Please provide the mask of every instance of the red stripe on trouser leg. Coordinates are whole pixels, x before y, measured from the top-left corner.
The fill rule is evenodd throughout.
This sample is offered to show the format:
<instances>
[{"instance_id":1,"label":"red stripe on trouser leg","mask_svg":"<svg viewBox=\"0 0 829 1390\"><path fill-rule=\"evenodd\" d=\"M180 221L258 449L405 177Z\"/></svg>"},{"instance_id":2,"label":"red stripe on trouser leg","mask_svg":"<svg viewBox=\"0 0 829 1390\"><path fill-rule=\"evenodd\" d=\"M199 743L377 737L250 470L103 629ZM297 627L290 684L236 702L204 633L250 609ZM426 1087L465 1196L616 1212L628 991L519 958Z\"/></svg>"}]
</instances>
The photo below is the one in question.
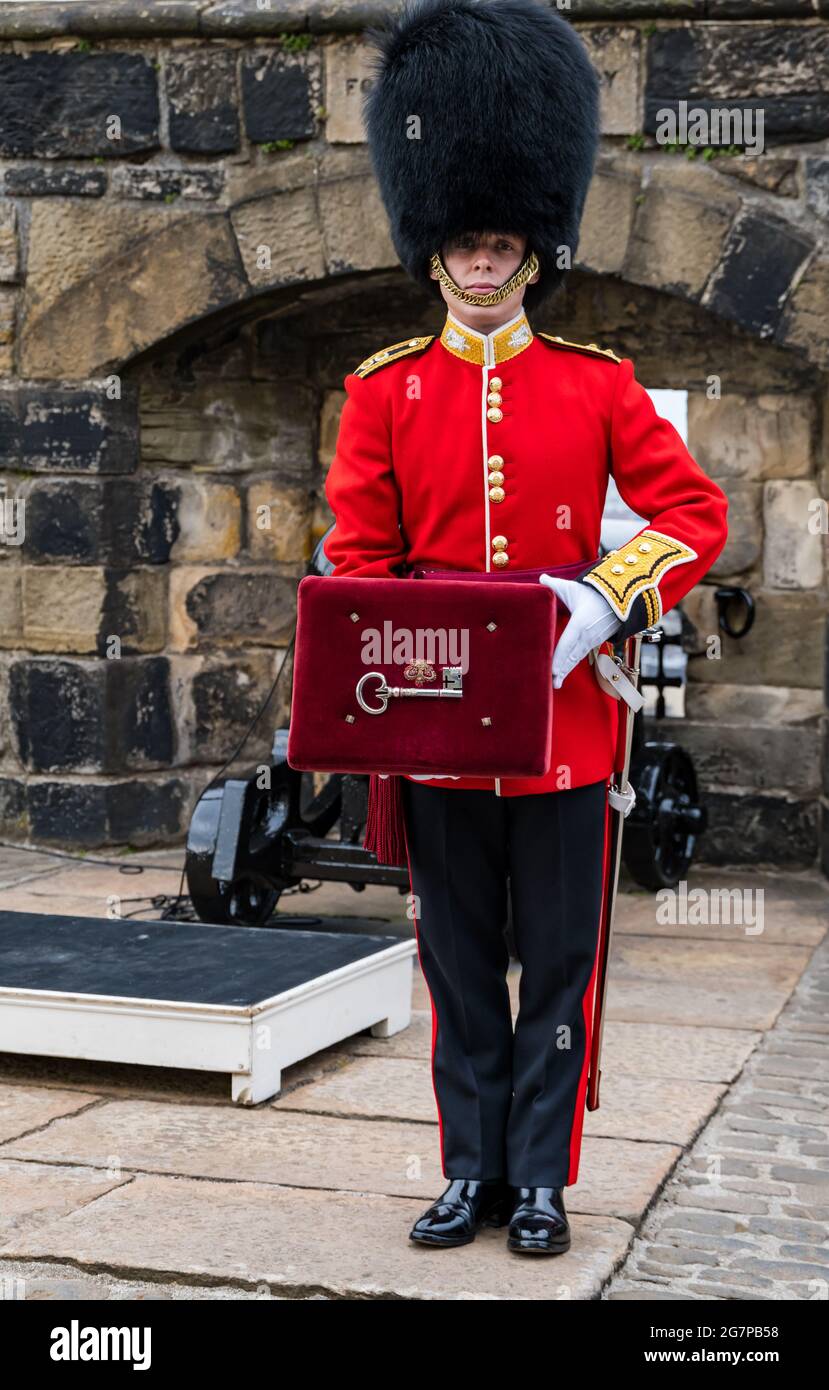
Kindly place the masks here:
<instances>
[{"instance_id":1,"label":"red stripe on trouser leg","mask_svg":"<svg viewBox=\"0 0 829 1390\"><path fill-rule=\"evenodd\" d=\"M600 946L608 924L605 915L606 911L610 852L610 802L605 799L601 903L596 948L592 972L582 1002L582 1008L585 1038L584 1054L576 1100L574 1118L570 1140L568 1177L566 1185L572 1185L577 1181L579 1165L592 1041L593 1002L596 980Z\"/></svg>"},{"instance_id":2,"label":"red stripe on trouser leg","mask_svg":"<svg viewBox=\"0 0 829 1390\"><path fill-rule=\"evenodd\" d=\"M435 1081L434 1065L438 1025L437 1013L433 996L429 987L422 960L415 903L416 897L413 886L410 858L408 848L408 843L406 843L405 852L408 867L416 942L418 957L422 975L429 997L432 1017L431 1058L430 1064L433 1090L438 1118L441 1167L442 1174L446 1178L446 1168L444 1152L444 1143L443 1120L440 1109Z\"/></svg>"}]
</instances>

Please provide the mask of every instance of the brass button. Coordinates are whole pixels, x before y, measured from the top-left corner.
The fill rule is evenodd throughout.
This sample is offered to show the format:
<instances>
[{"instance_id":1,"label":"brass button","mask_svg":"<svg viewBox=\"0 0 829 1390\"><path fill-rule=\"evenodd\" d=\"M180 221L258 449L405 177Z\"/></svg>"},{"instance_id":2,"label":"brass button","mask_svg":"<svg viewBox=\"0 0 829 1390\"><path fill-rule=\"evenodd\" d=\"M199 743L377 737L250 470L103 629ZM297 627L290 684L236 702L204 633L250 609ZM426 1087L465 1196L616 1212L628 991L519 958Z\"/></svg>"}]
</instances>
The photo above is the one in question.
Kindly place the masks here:
<instances>
[{"instance_id":1,"label":"brass button","mask_svg":"<svg viewBox=\"0 0 829 1390\"><path fill-rule=\"evenodd\" d=\"M503 417L502 411L496 406L492 406L487 411L487 418L490 422L495 423L500 422Z\"/></svg>"},{"instance_id":2,"label":"brass button","mask_svg":"<svg viewBox=\"0 0 829 1390\"><path fill-rule=\"evenodd\" d=\"M640 542L638 546L639 551L643 553L648 553L652 548L650 543L646 542Z\"/></svg>"},{"instance_id":3,"label":"brass button","mask_svg":"<svg viewBox=\"0 0 829 1390\"><path fill-rule=\"evenodd\" d=\"M500 468L504 465L504 460L502 456L496 454L489 457L487 461L489 468Z\"/></svg>"},{"instance_id":4,"label":"brass button","mask_svg":"<svg viewBox=\"0 0 829 1390\"><path fill-rule=\"evenodd\" d=\"M624 573L624 567L619 564L614 564L611 568L611 572L614 574L620 574Z\"/></svg>"},{"instance_id":5,"label":"brass button","mask_svg":"<svg viewBox=\"0 0 829 1390\"><path fill-rule=\"evenodd\" d=\"M502 380L497 376L491 378L489 382L489 388L493 391L500 391L502 384Z\"/></svg>"},{"instance_id":6,"label":"brass button","mask_svg":"<svg viewBox=\"0 0 829 1390\"><path fill-rule=\"evenodd\" d=\"M490 391L487 397L487 403L491 406L499 406L502 402L502 397L500 393L496 391Z\"/></svg>"},{"instance_id":7,"label":"brass button","mask_svg":"<svg viewBox=\"0 0 829 1390\"><path fill-rule=\"evenodd\" d=\"M509 557L505 551L501 550L496 553L493 557L493 563L501 568L509 562Z\"/></svg>"},{"instance_id":8,"label":"brass button","mask_svg":"<svg viewBox=\"0 0 829 1390\"><path fill-rule=\"evenodd\" d=\"M499 486L503 484L504 480L504 473L498 470L494 470L490 472L488 479L490 486Z\"/></svg>"},{"instance_id":9,"label":"brass button","mask_svg":"<svg viewBox=\"0 0 829 1390\"><path fill-rule=\"evenodd\" d=\"M625 563L630 565L637 563L637 559L636 555L631 553L625 556Z\"/></svg>"},{"instance_id":10,"label":"brass button","mask_svg":"<svg viewBox=\"0 0 829 1390\"><path fill-rule=\"evenodd\" d=\"M503 501L505 497L505 492L503 488L499 486L494 486L489 489L489 496L492 501L496 503L499 503Z\"/></svg>"},{"instance_id":11,"label":"brass button","mask_svg":"<svg viewBox=\"0 0 829 1390\"><path fill-rule=\"evenodd\" d=\"M508 541L506 537L502 535L493 536L491 543L493 549L497 551L502 551L506 548Z\"/></svg>"}]
</instances>

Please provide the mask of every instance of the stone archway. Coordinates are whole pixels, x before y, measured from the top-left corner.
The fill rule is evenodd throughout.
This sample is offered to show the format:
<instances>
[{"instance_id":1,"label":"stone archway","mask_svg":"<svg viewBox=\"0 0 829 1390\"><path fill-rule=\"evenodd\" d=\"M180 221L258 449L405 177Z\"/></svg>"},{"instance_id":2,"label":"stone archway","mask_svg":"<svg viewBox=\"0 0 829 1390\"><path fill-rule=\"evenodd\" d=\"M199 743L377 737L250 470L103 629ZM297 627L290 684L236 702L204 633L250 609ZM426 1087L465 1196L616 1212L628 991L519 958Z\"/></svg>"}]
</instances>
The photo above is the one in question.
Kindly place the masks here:
<instances>
[{"instance_id":1,"label":"stone archway","mask_svg":"<svg viewBox=\"0 0 829 1390\"><path fill-rule=\"evenodd\" d=\"M132 357L194 324L253 308L261 314L265 295L289 302L292 295L355 273L392 270L398 263L364 149L297 155L279 169L278 186L243 198L223 211L178 212L66 203L34 205L29 228L28 262L18 339L18 375L29 380L79 380L122 368ZM730 176L661 155L645 159L618 149L600 157L587 202L576 266L695 303L754 335L801 352L816 366L829 367L829 256L802 216L803 209L756 185L746 187ZM58 257L57 247L69 247L69 255Z\"/></svg>"}]
</instances>

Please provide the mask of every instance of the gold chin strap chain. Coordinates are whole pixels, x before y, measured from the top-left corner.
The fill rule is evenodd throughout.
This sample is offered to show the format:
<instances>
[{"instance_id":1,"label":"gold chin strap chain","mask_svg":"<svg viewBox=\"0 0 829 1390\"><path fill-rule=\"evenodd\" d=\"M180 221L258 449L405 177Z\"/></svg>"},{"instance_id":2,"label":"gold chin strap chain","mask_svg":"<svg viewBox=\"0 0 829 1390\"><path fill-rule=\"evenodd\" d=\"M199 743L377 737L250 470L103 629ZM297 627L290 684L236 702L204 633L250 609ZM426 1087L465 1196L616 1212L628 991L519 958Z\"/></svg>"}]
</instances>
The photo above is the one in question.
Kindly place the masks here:
<instances>
[{"instance_id":1,"label":"gold chin strap chain","mask_svg":"<svg viewBox=\"0 0 829 1390\"><path fill-rule=\"evenodd\" d=\"M451 294L465 303L485 306L500 303L506 299L517 289L526 283L539 268L538 259L532 251L515 273L500 287L483 295L467 291L458 286L446 270L438 253L432 256L430 264L435 271L440 282L449 290Z\"/></svg>"}]
</instances>

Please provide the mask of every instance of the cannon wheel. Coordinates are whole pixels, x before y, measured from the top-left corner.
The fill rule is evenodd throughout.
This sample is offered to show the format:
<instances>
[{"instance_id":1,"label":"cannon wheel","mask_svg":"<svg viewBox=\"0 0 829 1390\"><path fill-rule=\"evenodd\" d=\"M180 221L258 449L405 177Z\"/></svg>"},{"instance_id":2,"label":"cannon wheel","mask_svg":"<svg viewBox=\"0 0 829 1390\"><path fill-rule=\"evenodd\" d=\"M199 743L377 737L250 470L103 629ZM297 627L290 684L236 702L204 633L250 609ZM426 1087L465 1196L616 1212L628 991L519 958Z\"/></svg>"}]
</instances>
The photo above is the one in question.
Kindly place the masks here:
<instances>
[{"instance_id":1,"label":"cannon wheel","mask_svg":"<svg viewBox=\"0 0 829 1390\"><path fill-rule=\"evenodd\" d=\"M339 818L341 806L341 776L332 774L318 793L314 792L313 774L295 771L282 761L271 766L272 787L252 798L252 816L246 824L246 851L250 864L229 883L213 878L213 853L216 842L224 788L223 782L206 790L195 808L188 833L186 865L188 892L201 921L227 925L263 926L273 914L283 890L298 880L279 877L279 843L282 833L289 828L305 828L314 836L324 837Z\"/></svg>"},{"instance_id":2,"label":"cannon wheel","mask_svg":"<svg viewBox=\"0 0 829 1390\"><path fill-rule=\"evenodd\" d=\"M625 823L622 844L622 854L626 868L637 883L650 889L676 886L687 873L693 858L697 839L706 827L706 813L699 801L696 776L691 758L680 746L671 743L645 742L632 763L629 779L636 791L637 801Z\"/></svg>"}]
</instances>

